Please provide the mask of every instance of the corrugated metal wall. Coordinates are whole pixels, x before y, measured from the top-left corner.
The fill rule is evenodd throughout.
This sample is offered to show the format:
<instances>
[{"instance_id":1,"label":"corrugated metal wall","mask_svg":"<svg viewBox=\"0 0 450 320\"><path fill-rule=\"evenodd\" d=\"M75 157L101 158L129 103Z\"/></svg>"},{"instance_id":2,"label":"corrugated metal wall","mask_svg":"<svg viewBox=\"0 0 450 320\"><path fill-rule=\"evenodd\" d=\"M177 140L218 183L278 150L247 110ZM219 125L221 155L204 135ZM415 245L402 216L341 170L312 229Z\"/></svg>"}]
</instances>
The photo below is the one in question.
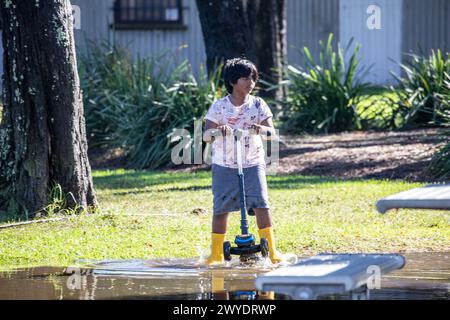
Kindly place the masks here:
<instances>
[{"instance_id":1,"label":"corrugated metal wall","mask_svg":"<svg viewBox=\"0 0 450 320\"><path fill-rule=\"evenodd\" d=\"M174 53L178 62L187 59L192 63L194 74L198 74L200 66L206 59L202 32L197 10L195 0L183 0L183 14L186 30L124 30L112 32L110 26L113 22L113 6L114 0L71 0L72 4L80 6L81 12L81 30L75 30L75 36L78 49L83 49L85 36L92 40L113 39L117 42L128 46L133 55L146 56L168 50ZM340 21L340 0L286 0L288 9L288 33L288 61L292 64L302 64L302 58L297 49L307 45L315 57L318 53L318 41L327 39L329 33L335 34L335 42L342 41L340 37L342 21ZM418 42L427 53L431 49L440 48L445 51L450 51L450 0L403 0L401 31L402 52L408 52L412 50L418 52ZM0 72L4 69L0 65ZM384 18L390 15L383 14Z\"/></svg>"},{"instance_id":2,"label":"corrugated metal wall","mask_svg":"<svg viewBox=\"0 0 450 320\"><path fill-rule=\"evenodd\" d=\"M445 51L450 51L450 0L403 0L403 41L402 50L404 53L413 51L419 54L418 42L426 54L429 53L431 49L435 49L439 48Z\"/></svg>"},{"instance_id":3,"label":"corrugated metal wall","mask_svg":"<svg viewBox=\"0 0 450 320\"><path fill-rule=\"evenodd\" d=\"M76 5L80 7L80 25L81 29L75 29L74 31L76 46L83 49L85 37L91 40L102 40L108 38L109 26L113 21L112 6L113 0L71 0L71 5Z\"/></svg>"},{"instance_id":4,"label":"corrugated metal wall","mask_svg":"<svg viewBox=\"0 0 450 320\"><path fill-rule=\"evenodd\" d=\"M187 30L118 30L113 33L109 27L113 20L113 14L112 9L114 0L72 0L72 4L80 6L81 12L81 30L75 31L78 48L83 48L84 35L91 39L105 39L114 37L117 42L129 47L132 54L143 56L159 53L168 50L174 53L176 58L180 61L187 59L191 62L195 74L197 74L201 64L205 62L206 57L202 32L195 0L183 0L183 16ZM339 0L287 0L288 14L288 59L291 64L302 64L302 58L297 49L307 45L314 57L318 55L318 41L327 39L329 33L333 33L335 37L335 44L339 39ZM178 50L181 46L184 49Z\"/></svg>"},{"instance_id":5,"label":"corrugated metal wall","mask_svg":"<svg viewBox=\"0 0 450 320\"><path fill-rule=\"evenodd\" d=\"M139 56L142 57L159 54L168 51L173 58L175 62L181 62L187 59L191 62L195 76L199 74L200 66L206 60L206 56L201 28L196 7L195 0L183 0L183 15L185 30L117 30L113 32L110 26L113 21L113 0L73 0L72 3L80 6L82 19L81 24L82 30L76 30L76 40L79 48L83 48L83 43L82 39L84 34L91 39L105 39L109 38L114 39L115 43L119 44L128 48L133 57Z\"/></svg>"},{"instance_id":6,"label":"corrugated metal wall","mask_svg":"<svg viewBox=\"0 0 450 320\"><path fill-rule=\"evenodd\" d=\"M287 34L288 48L288 60L290 64L298 65L302 65L303 58L299 52L305 45L309 48L313 56L317 57L319 49L318 40L327 41L329 33L333 33L335 44L339 39L339 0L287 0L287 7L288 14L287 18L288 30Z\"/></svg>"},{"instance_id":7,"label":"corrugated metal wall","mask_svg":"<svg viewBox=\"0 0 450 320\"><path fill-rule=\"evenodd\" d=\"M377 0L375 6L373 0L340 0L340 38L342 46L345 47L353 39L354 43L358 43L360 47L358 54L359 61L358 65L360 68L365 67L368 72L366 74L362 73L360 79L369 82L379 85L393 83L394 78L389 74L392 72L399 74L400 70L397 63L391 61L401 62L401 48L402 26L401 22L402 18L402 0ZM354 45L346 57L350 58L350 53L354 51ZM373 24L376 19L377 24Z\"/></svg>"}]
</instances>

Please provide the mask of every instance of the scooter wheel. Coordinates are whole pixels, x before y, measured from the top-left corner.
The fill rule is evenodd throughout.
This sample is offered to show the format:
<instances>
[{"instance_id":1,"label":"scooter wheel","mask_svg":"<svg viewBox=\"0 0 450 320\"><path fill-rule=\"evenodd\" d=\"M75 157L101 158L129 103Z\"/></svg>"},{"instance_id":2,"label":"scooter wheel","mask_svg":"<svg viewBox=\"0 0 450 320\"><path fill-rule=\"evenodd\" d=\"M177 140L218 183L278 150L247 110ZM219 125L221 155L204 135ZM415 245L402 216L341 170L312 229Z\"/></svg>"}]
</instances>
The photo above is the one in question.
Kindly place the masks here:
<instances>
[{"instance_id":1,"label":"scooter wheel","mask_svg":"<svg viewBox=\"0 0 450 320\"><path fill-rule=\"evenodd\" d=\"M261 253L262 257L266 258L269 255L268 242L266 238L261 238L260 243Z\"/></svg>"},{"instance_id":2,"label":"scooter wheel","mask_svg":"<svg viewBox=\"0 0 450 320\"><path fill-rule=\"evenodd\" d=\"M231 243L228 241L227 241L223 243L224 258L226 261L230 261L232 259L231 254Z\"/></svg>"}]
</instances>

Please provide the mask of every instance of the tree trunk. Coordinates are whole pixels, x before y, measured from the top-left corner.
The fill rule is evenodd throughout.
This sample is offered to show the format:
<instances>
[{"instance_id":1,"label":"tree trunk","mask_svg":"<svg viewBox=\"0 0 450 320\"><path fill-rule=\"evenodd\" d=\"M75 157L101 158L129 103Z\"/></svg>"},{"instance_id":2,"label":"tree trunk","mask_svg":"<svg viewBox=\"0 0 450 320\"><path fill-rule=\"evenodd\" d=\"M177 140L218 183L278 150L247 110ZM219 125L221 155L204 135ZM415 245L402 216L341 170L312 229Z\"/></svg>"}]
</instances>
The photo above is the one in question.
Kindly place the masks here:
<instances>
[{"instance_id":1,"label":"tree trunk","mask_svg":"<svg viewBox=\"0 0 450 320\"><path fill-rule=\"evenodd\" d=\"M83 106L78 75L73 33L72 10L70 0L47 0L43 1L1 0L0 7L3 23L4 72L3 81L3 98L4 106L2 122L0 128L0 211L6 211L16 216L23 214L22 210L31 216L48 204L49 190L58 183L67 197L67 208L75 208L79 206L83 209L96 206L96 198L88 158Z\"/></svg>"},{"instance_id":2,"label":"tree trunk","mask_svg":"<svg viewBox=\"0 0 450 320\"><path fill-rule=\"evenodd\" d=\"M207 67L209 72L213 72L216 67L224 60L236 57L245 57L254 61L256 56L253 50L254 46L248 43L251 22L247 16L247 11L242 0L233 0L217 1L197 0L197 5L202 28L207 58Z\"/></svg>"},{"instance_id":3,"label":"tree trunk","mask_svg":"<svg viewBox=\"0 0 450 320\"><path fill-rule=\"evenodd\" d=\"M282 66L287 56L286 21L286 5L285 0L224 0L220 1L196 0L198 10L204 38L207 58L207 66L209 73L213 72L217 64L227 59L237 57L245 57L253 61L260 71L263 79L275 84L282 80ZM262 85L261 96L280 100L283 96L283 90L265 91L266 86Z\"/></svg>"}]
</instances>

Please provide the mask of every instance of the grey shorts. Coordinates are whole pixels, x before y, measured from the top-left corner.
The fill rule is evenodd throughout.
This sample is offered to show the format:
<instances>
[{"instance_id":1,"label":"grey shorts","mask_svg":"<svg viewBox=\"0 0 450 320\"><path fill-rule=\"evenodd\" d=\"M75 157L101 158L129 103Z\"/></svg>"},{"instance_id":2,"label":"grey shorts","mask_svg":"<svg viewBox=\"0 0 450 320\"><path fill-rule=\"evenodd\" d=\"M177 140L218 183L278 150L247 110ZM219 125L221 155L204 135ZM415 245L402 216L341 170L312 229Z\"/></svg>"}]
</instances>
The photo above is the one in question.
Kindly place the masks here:
<instances>
[{"instance_id":1,"label":"grey shorts","mask_svg":"<svg viewBox=\"0 0 450 320\"><path fill-rule=\"evenodd\" d=\"M240 211L240 202L239 187L238 170L233 168L224 167L216 164L212 164L212 190L214 199L213 202L213 214L218 215L235 211ZM243 169L244 173L245 186L246 202L247 210L251 208L269 208L269 202L265 170L265 164L255 166Z\"/></svg>"}]
</instances>

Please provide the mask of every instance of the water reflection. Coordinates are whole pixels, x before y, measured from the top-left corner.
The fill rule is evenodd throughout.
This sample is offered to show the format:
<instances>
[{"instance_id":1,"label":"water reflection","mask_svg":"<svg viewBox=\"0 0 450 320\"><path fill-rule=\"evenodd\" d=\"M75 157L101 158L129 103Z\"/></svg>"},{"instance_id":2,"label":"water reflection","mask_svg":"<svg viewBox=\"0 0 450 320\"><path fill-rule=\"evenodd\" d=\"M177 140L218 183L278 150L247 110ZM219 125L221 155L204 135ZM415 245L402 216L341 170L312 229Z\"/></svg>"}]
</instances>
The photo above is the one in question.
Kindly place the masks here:
<instances>
[{"instance_id":1,"label":"water reflection","mask_svg":"<svg viewBox=\"0 0 450 320\"><path fill-rule=\"evenodd\" d=\"M99 299L180 299L203 300L242 300L285 299L289 297L267 292L258 292L253 283L259 274L270 271L273 266L264 263L250 266L243 266L235 261L223 267L206 268L193 259L160 259L158 260L122 260L85 263L80 266L64 268L41 267L0 273L0 299L80 299L84 300ZM383 277L380 290L371 290L371 299L450 299L450 253L418 253L405 255L407 263L404 268ZM343 296L328 296L323 299L344 299L349 297Z\"/></svg>"}]
</instances>

